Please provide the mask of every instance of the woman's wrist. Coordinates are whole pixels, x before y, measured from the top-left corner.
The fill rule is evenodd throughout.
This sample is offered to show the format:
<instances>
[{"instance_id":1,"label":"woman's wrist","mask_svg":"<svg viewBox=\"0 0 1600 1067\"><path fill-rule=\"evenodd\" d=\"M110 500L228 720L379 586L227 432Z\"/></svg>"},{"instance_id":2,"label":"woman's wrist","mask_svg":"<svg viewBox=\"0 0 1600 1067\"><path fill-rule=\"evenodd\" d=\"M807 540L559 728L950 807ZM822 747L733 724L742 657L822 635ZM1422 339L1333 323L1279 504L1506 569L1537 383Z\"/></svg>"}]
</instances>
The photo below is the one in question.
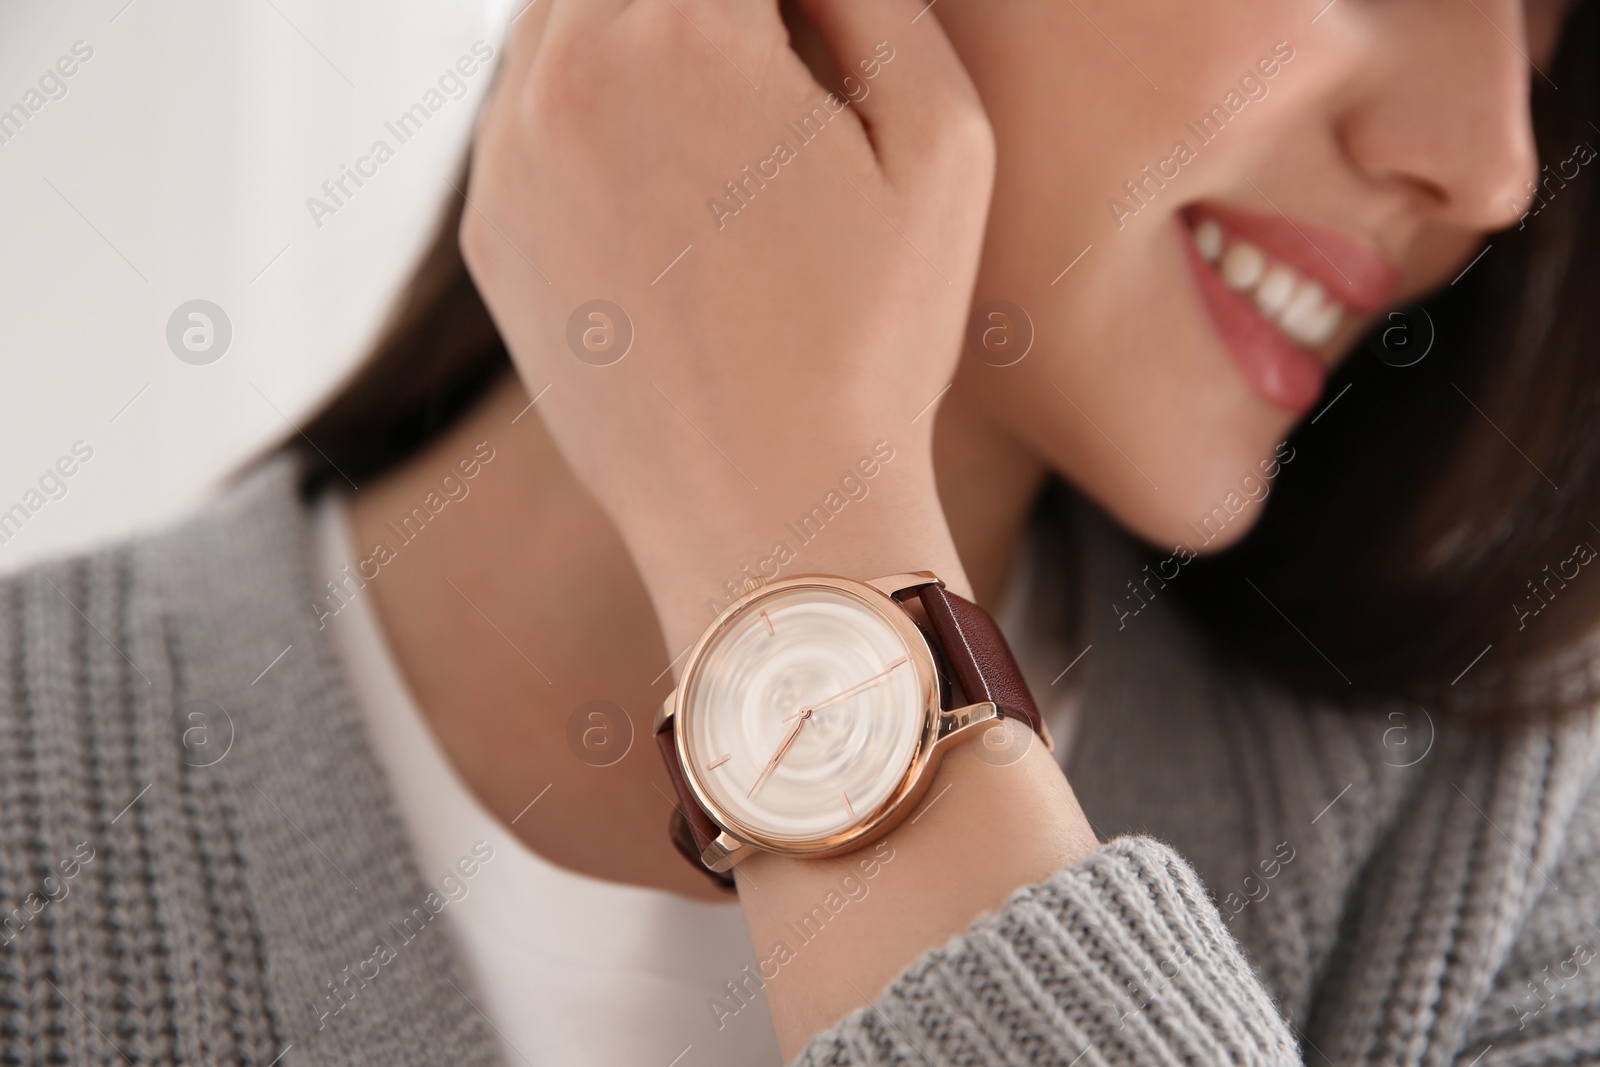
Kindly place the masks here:
<instances>
[{"instance_id":1,"label":"woman's wrist","mask_svg":"<svg viewBox=\"0 0 1600 1067\"><path fill-rule=\"evenodd\" d=\"M984 759L981 742L960 743L943 760L917 810L879 842L847 854L821 859L800 859L772 853L753 853L735 869L756 957L781 963L764 989L785 1062L790 1061L811 1038L876 997L895 975L924 952L966 929L981 914L999 907L1015 889L1042 881L1090 852L1099 844L1051 753L1036 742L1012 763ZM811 920L818 907L829 916L823 928Z\"/></svg>"},{"instance_id":2,"label":"woman's wrist","mask_svg":"<svg viewBox=\"0 0 1600 1067\"><path fill-rule=\"evenodd\" d=\"M816 490L779 495L770 490L700 502L670 514L636 515L624 533L651 595L665 639L675 654L698 638L720 609L765 581L805 573L835 574L861 580L914 570L932 571L954 592L970 598L971 590L937 495L931 459L901 454L879 464L869 480L853 465L854 474L789 479L792 484L817 486Z\"/></svg>"}]
</instances>

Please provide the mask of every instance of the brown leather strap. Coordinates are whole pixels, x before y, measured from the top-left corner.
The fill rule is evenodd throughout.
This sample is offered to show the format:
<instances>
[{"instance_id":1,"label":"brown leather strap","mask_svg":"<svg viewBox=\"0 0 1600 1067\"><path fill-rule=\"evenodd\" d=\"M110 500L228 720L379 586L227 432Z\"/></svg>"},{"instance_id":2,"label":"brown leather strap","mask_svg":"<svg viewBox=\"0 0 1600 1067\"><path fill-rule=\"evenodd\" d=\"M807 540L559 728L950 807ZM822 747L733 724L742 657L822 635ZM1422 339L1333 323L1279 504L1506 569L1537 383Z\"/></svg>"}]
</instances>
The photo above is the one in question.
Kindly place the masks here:
<instances>
[{"instance_id":1,"label":"brown leather strap","mask_svg":"<svg viewBox=\"0 0 1600 1067\"><path fill-rule=\"evenodd\" d=\"M694 798L686 780L676 748L675 718L668 720L656 738L678 801L669 823L669 835L680 853L721 887L730 890L737 889L732 872L714 872L701 863L702 850L718 835L718 829Z\"/></svg>"},{"instance_id":2,"label":"brown leather strap","mask_svg":"<svg viewBox=\"0 0 1600 1067\"><path fill-rule=\"evenodd\" d=\"M940 581L903 591L901 596L918 595L936 639L933 643L945 656L968 703L994 702L1006 716L1020 718L1037 734L1041 734L1041 716L1007 642L991 615L979 605L947 590Z\"/></svg>"},{"instance_id":3,"label":"brown leather strap","mask_svg":"<svg viewBox=\"0 0 1600 1067\"><path fill-rule=\"evenodd\" d=\"M898 593L895 600L917 595L927 617L926 623L918 622L936 652L953 672L967 703L990 701L998 706L1004 716L1022 719L1036 734L1041 733L1041 717L1014 657L997 624L984 608L948 591L939 580ZM718 828L695 800L686 780L675 744L675 718L668 719L656 738L679 802L668 829L675 846L692 864L725 889L736 889L733 873L710 871L699 859L705 847L718 835Z\"/></svg>"}]
</instances>

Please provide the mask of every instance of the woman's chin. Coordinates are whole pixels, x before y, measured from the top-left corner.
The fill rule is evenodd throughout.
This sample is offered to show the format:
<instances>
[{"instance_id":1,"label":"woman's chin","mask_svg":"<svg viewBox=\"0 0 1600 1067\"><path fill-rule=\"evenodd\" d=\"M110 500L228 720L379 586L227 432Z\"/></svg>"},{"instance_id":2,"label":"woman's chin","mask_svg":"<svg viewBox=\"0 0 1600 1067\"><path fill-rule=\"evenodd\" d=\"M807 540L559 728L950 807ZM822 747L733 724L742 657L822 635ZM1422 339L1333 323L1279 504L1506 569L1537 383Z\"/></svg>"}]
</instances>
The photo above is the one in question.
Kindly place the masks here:
<instances>
[{"instance_id":1,"label":"woman's chin","mask_svg":"<svg viewBox=\"0 0 1600 1067\"><path fill-rule=\"evenodd\" d=\"M1241 541L1262 518L1273 487L1265 471L1281 469L1283 462L1269 451L1265 469L1258 465L1251 473L1229 482L1217 482L1215 488L1202 488L1178 494L1165 487L1179 482L1162 483L1166 491L1130 492L1126 494L1088 493L1098 506L1107 512L1123 529L1155 549L1171 552L1181 548L1199 557L1224 551ZM1292 460L1292 451L1283 452Z\"/></svg>"}]
</instances>

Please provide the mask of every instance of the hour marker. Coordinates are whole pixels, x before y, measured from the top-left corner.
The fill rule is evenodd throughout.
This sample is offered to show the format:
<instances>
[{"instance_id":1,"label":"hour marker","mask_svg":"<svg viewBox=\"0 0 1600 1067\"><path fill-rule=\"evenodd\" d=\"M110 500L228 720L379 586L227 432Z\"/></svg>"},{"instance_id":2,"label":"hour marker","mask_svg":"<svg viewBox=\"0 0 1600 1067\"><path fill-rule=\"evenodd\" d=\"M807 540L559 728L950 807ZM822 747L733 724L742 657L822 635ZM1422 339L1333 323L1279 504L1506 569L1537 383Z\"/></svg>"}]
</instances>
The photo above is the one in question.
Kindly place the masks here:
<instances>
[{"instance_id":1,"label":"hour marker","mask_svg":"<svg viewBox=\"0 0 1600 1067\"><path fill-rule=\"evenodd\" d=\"M772 623L766 611L761 611L760 616L769 635L775 635L775 631Z\"/></svg>"},{"instance_id":2,"label":"hour marker","mask_svg":"<svg viewBox=\"0 0 1600 1067\"><path fill-rule=\"evenodd\" d=\"M848 814L851 818L855 818L855 813L846 793L841 792L841 799L842 799Z\"/></svg>"},{"instance_id":3,"label":"hour marker","mask_svg":"<svg viewBox=\"0 0 1600 1067\"><path fill-rule=\"evenodd\" d=\"M731 759L731 754L725 754L712 763L708 765L708 770L715 769Z\"/></svg>"},{"instance_id":4,"label":"hour marker","mask_svg":"<svg viewBox=\"0 0 1600 1067\"><path fill-rule=\"evenodd\" d=\"M890 664L885 668L885 672L892 670L903 664L908 662L908 657L904 656Z\"/></svg>"}]
</instances>

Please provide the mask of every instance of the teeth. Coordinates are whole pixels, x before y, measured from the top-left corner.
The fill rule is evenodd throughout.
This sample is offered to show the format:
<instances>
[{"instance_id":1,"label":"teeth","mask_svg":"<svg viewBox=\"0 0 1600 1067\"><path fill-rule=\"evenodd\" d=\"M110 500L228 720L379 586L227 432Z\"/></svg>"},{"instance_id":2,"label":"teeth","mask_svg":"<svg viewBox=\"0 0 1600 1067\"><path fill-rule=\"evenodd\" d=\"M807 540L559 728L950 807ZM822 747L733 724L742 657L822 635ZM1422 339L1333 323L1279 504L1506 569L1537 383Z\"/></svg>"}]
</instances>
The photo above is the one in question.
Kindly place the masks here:
<instances>
[{"instance_id":1,"label":"teeth","mask_svg":"<svg viewBox=\"0 0 1600 1067\"><path fill-rule=\"evenodd\" d=\"M1220 273L1226 283L1237 291L1243 292L1252 288L1260 281L1267 263L1260 249L1246 242L1236 241L1222 257Z\"/></svg>"},{"instance_id":2,"label":"teeth","mask_svg":"<svg viewBox=\"0 0 1600 1067\"><path fill-rule=\"evenodd\" d=\"M1316 323L1326 294L1316 282L1308 282L1297 290L1278 320L1280 326L1291 338L1304 342Z\"/></svg>"},{"instance_id":3,"label":"teeth","mask_svg":"<svg viewBox=\"0 0 1600 1067\"><path fill-rule=\"evenodd\" d=\"M1295 343L1307 348L1317 348L1327 344L1343 323L1346 309L1316 282L1305 278L1283 263L1271 263L1260 249L1249 242L1237 239L1227 242L1222 227L1213 219L1205 219L1193 228L1193 238L1197 250L1203 259L1216 265L1219 275L1230 288L1252 300L1265 319L1272 322Z\"/></svg>"},{"instance_id":4,"label":"teeth","mask_svg":"<svg viewBox=\"0 0 1600 1067\"><path fill-rule=\"evenodd\" d=\"M1320 347L1329 341L1343 321L1343 310L1337 303L1330 300L1324 300L1323 304L1308 316L1302 331L1302 343L1309 347Z\"/></svg>"},{"instance_id":5,"label":"teeth","mask_svg":"<svg viewBox=\"0 0 1600 1067\"><path fill-rule=\"evenodd\" d=\"M1275 317L1286 308L1295 292L1297 277L1294 271L1278 263L1268 270L1257 289L1255 295L1256 304L1263 314L1270 319Z\"/></svg>"},{"instance_id":6,"label":"teeth","mask_svg":"<svg viewBox=\"0 0 1600 1067\"><path fill-rule=\"evenodd\" d=\"M1314 347L1319 347L1328 343L1343 324L1344 310L1338 303L1331 300L1325 303L1318 316L1309 327L1309 344Z\"/></svg>"}]
</instances>

